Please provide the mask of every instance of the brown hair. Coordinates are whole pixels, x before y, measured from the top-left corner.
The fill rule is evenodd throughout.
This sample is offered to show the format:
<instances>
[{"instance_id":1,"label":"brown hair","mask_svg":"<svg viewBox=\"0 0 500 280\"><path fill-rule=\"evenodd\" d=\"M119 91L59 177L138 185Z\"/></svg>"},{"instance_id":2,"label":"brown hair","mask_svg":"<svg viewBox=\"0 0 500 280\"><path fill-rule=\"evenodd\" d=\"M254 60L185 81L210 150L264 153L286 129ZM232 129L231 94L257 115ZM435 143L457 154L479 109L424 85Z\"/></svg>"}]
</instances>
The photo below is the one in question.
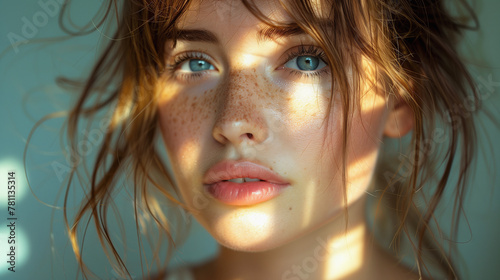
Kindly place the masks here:
<instances>
[{"instance_id":1,"label":"brown hair","mask_svg":"<svg viewBox=\"0 0 500 280\"><path fill-rule=\"evenodd\" d=\"M449 277L458 278L451 256L443 250L433 232L431 224L436 209L446 188L455 188L455 213L460 213L464 193L475 146L475 130L472 120L454 108L465 106L480 106L473 81L456 51L456 44L465 26L451 16L444 6L444 1L430 0L322 0L283 1L282 6L293 19L295 24L313 37L326 53L327 63L331 68L334 87L340 94L344 112L343 121L344 167L350 119L359 91L360 81L366 78L361 70L361 57L367 57L377 68L377 87L382 93L404 102L412 109L414 126L410 146L410 168L402 175L401 166L383 171L384 164L379 165L379 186L383 187L380 201L385 200L397 226L393 234L395 241L406 235L414 251L420 274L432 275L428 263L438 263L443 273ZM85 82L78 100L70 112L67 121L67 136L73 146L72 153L76 153L78 122L83 118L92 118L107 109L112 114L91 174L86 196L75 217L70 219L65 211L65 220L75 254L85 278L91 273L84 264L77 235L79 227L86 224L84 218L88 213L95 224L100 241L116 270L130 275L108 232L107 216L118 175L126 170L132 170L136 224L139 232L139 211L145 211L159 229L159 241L166 237L173 243L172 232L165 214L158 205L161 197L180 205L173 182L152 140L158 137L158 119L155 92L159 76L165 67L165 42L176 38L176 23L189 6L189 0L141 0L125 1L119 13L114 0L110 0L106 8L105 18L115 12L122 15L117 19L117 30ZM441 133L450 133L443 144L448 148L440 158L428 151L428 142L439 120L449 122ZM430 190L430 198L424 210L417 206L418 192L431 179L437 179L436 187ZM256 3L250 0L242 0L246 7L263 22L278 28L283 27L283 23L274 22L260 12ZM461 148L459 177L455 186L448 183L456 152ZM70 186L77 170L75 163L67 186L65 210ZM438 174L433 163L442 163L443 171ZM160 263L159 252L155 251L154 261ZM461 2L474 19L474 15L465 2ZM344 185L344 201L348 190ZM163 196L151 195L159 191ZM323 8L316 10L318 3Z\"/></svg>"}]
</instances>

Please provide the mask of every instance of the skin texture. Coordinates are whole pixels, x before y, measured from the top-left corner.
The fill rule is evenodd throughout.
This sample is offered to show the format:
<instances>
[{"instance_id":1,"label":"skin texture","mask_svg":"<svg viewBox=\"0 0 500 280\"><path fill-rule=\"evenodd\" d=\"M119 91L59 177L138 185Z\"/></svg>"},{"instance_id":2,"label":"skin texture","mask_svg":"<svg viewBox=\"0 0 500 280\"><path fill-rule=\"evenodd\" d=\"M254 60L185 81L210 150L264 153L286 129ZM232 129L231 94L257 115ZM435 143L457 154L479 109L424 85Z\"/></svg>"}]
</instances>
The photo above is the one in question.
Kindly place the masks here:
<instances>
[{"instance_id":1,"label":"skin texture","mask_svg":"<svg viewBox=\"0 0 500 280\"><path fill-rule=\"evenodd\" d=\"M175 58L187 52L204 53L204 60L215 66L196 77L178 67L165 74L158 88L159 100L160 127L181 196L195 217L222 246L218 257L205 265L194 269L197 279L285 279L311 279L364 278L377 279L375 272L384 266L398 276L407 272L397 266L392 258L376 247L366 229L364 214L364 195L370 184L383 135L398 137L411 130L408 108L404 106L394 106L394 102L372 89L370 81L364 83L359 109L354 112L349 136L347 156L347 182L349 226L345 228L342 174L342 143L341 122L343 114L338 95L332 94L330 74L327 65L322 76L306 77L293 74L289 67L287 54L297 50L298 45L317 45L308 35L302 35L276 40L257 40L257 30L265 25L257 19L238 1L203 2L192 5L180 24L180 29L205 29L214 33L220 43L179 41L171 53L168 63L173 65ZM269 168L290 182L290 186L274 199L251 206L234 206L223 204L206 194L203 188L202 177L211 166L225 159L246 159ZM281 20L289 20L284 13L263 0L260 7L264 13ZM321 262L315 255L315 249L323 243L335 249L322 251ZM308 258L316 259L317 265L313 270ZM373 70L365 60L365 70L369 73ZM327 117L331 97L333 104ZM324 122L329 117L329 126ZM386 272L383 277L392 277Z\"/></svg>"}]
</instances>

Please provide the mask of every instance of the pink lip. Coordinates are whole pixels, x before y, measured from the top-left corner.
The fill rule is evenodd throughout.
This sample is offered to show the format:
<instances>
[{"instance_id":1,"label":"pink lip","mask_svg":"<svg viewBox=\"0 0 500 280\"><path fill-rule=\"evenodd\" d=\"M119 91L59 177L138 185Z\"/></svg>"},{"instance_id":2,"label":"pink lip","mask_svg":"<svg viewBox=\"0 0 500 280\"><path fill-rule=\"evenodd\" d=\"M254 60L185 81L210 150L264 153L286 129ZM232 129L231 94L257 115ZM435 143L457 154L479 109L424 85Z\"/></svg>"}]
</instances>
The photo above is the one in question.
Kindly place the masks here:
<instances>
[{"instance_id":1,"label":"pink lip","mask_svg":"<svg viewBox=\"0 0 500 280\"><path fill-rule=\"evenodd\" d=\"M283 189L289 186L289 182L274 172L267 168L258 164L247 161L232 161L226 160L215 165L207 171L203 179L206 190L216 199L224 203L232 205L251 205L263 202L271 199L279 195ZM243 177L259 179L263 181L238 183L226 181L228 180Z\"/></svg>"}]
</instances>

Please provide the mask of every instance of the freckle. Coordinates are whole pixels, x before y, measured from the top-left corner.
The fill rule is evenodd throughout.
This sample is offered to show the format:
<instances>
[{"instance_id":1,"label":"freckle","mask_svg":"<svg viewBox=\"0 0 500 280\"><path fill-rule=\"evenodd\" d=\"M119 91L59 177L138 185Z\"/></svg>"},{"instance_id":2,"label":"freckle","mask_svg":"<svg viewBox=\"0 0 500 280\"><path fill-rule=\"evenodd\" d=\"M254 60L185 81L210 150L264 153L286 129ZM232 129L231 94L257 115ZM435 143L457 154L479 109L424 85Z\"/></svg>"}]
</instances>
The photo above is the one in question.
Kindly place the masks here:
<instances>
[{"instance_id":1,"label":"freckle","mask_svg":"<svg viewBox=\"0 0 500 280\"><path fill-rule=\"evenodd\" d=\"M289 210L292 210L292 207L290 207Z\"/></svg>"}]
</instances>

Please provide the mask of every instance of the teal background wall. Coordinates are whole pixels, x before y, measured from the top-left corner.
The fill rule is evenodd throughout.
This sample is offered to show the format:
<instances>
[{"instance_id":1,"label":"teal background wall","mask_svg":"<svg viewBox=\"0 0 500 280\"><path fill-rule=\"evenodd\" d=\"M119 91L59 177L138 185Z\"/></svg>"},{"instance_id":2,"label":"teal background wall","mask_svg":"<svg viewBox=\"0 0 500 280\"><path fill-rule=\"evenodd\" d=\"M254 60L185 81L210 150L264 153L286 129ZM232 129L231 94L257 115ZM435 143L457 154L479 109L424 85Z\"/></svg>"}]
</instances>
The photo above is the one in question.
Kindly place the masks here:
<instances>
[{"instance_id":1,"label":"teal background wall","mask_svg":"<svg viewBox=\"0 0 500 280\"><path fill-rule=\"evenodd\" d=\"M75 279L76 264L66 235L61 211L62 199L59 192L62 182L54 170L54 162L64 164L64 158L60 151L59 132L62 119L47 120L34 134L27 156L27 174L23 165L23 154L27 138L32 127L45 114L67 109L72 97L54 84L55 77L63 74L70 77L78 77L91 66L96 57L96 52L106 41L97 31L90 35L65 41L20 45L17 49L4 52L0 59L0 279ZM481 147L475 177L471 183L465 206L471 232L466 225L462 225L459 237L459 247L472 279L496 279L500 273L500 185L497 173L500 169L499 129L483 116L478 122L482 124ZM481 24L481 32L469 32L461 47L462 52L467 55L469 64L480 91L485 97L485 106L492 111L496 119L500 120L499 106L500 86L500 0L483 0L474 5ZM9 48L14 33L33 43L39 38L51 38L63 35L59 28L57 15L50 12L57 5L45 10L37 1L14 1L0 0L0 52ZM184 262L198 262L211 257L217 250L216 242L195 221L188 242L177 251L173 266ZM8 271L8 263L7 190L7 171L15 171L17 180L16 199L16 256L15 273ZM106 279L121 279L113 271L102 252L95 236L91 233L84 249L91 267ZM73 18L77 24L87 22L100 4L99 0L75 1L72 13ZM129 250L127 262L132 266L132 274L140 276L140 269L137 248L132 234L128 240ZM125 194L119 194L117 201L121 214L126 217L132 214L130 205ZM126 230L133 233L134 223L125 219ZM447 216L451 205L446 205L440 211ZM70 202L78 200L78 192L70 196ZM486 134L490 138L493 150L489 150ZM27 175L34 193L27 187Z\"/></svg>"}]
</instances>

